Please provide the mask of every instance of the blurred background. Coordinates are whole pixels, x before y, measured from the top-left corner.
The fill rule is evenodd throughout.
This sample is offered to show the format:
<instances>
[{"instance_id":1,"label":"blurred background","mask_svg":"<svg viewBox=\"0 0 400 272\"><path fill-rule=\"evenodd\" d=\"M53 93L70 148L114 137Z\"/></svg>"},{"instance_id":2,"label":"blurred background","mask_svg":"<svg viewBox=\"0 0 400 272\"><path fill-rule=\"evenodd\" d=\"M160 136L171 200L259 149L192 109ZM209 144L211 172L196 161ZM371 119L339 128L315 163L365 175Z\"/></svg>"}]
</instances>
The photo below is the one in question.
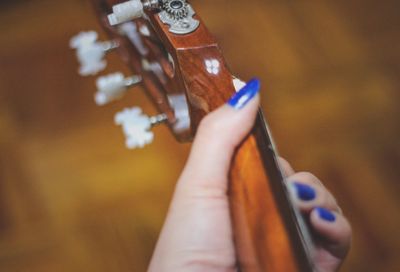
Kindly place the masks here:
<instances>
[{"instance_id":1,"label":"blurred background","mask_svg":"<svg viewBox=\"0 0 400 272\"><path fill-rule=\"evenodd\" d=\"M174 186L186 159L190 145L177 143L164 126L155 129L156 138L154 143L142 150L127 151L121 130L113 124L113 115L126 106L140 105L149 115L156 112L140 88L133 89L123 100L102 108L94 106L95 77L81 78L77 73L78 65L73 51L68 48L69 38L83 30L97 30L105 40L89 2L82 0L55 1L51 0L10 1L2 0L0 6L0 271L145 271L165 215ZM296 170L308 170L318 175L334 193L354 228L353 248L342 271L400 271L400 221L399 217L400 131L399 101L400 97L400 2L395 0L376 1L346 0L325 1L193 0L193 4L217 38L234 73L246 80L257 74L263 81L263 107L282 155L290 161ZM116 71L130 73L114 53L107 56L109 65L104 74Z\"/></svg>"}]
</instances>

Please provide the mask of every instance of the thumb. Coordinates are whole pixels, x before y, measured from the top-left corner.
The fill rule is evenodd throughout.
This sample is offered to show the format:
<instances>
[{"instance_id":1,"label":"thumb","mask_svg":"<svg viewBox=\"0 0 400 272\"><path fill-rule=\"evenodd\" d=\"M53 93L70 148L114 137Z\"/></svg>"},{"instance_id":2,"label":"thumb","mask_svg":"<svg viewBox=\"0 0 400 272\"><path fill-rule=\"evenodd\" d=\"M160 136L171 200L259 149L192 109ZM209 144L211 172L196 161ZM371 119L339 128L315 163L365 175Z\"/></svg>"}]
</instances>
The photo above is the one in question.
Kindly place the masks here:
<instances>
[{"instance_id":1,"label":"thumb","mask_svg":"<svg viewBox=\"0 0 400 272\"><path fill-rule=\"evenodd\" d=\"M183 188L183 194L210 193L214 195L225 195L227 190L228 173L230 165L235 149L249 133L254 124L258 109L259 101L260 80L254 79L249 82L230 99L227 103L205 117L201 122L198 129L187 164L178 183L178 187Z\"/></svg>"}]
</instances>

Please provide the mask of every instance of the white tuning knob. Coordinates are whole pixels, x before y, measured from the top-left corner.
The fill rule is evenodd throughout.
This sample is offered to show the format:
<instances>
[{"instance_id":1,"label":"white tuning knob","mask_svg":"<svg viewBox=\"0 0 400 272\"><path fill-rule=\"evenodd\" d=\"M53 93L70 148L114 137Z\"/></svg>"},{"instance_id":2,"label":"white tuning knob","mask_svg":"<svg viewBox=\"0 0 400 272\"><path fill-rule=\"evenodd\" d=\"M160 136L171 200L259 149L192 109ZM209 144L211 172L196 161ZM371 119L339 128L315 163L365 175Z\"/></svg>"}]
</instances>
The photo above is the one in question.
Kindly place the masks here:
<instances>
[{"instance_id":1,"label":"white tuning knob","mask_svg":"<svg viewBox=\"0 0 400 272\"><path fill-rule=\"evenodd\" d=\"M131 108L127 108L120 112L115 115L115 124L122 126L122 128L126 138L126 145L128 149L142 148L146 145L152 143L154 136L153 132L151 130L152 127L163 122L167 121L167 116L163 114L153 117L149 117L143 114L141 109L138 107Z\"/></svg>"},{"instance_id":2,"label":"white tuning knob","mask_svg":"<svg viewBox=\"0 0 400 272\"><path fill-rule=\"evenodd\" d=\"M122 73L117 72L106 76L99 77L96 82L97 90L95 97L95 101L97 105L101 106L106 104L121 97L126 92L128 88L140 83L142 79L141 77L136 75L129 77L125 78Z\"/></svg>"},{"instance_id":3,"label":"white tuning knob","mask_svg":"<svg viewBox=\"0 0 400 272\"><path fill-rule=\"evenodd\" d=\"M129 21L133 19L138 18L143 16L143 5L141 1L139 0L132 0L120 4L114 5L112 9L113 10L112 14L108 15L108 18L110 25L115 25Z\"/></svg>"},{"instance_id":4,"label":"white tuning knob","mask_svg":"<svg viewBox=\"0 0 400 272\"><path fill-rule=\"evenodd\" d=\"M99 35L94 31L89 31L85 32L82 32L75 36L70 40L70 47L76 49L76 54L79 61L81 65L79 72L82 76L93 75L104 69L105 69L107 63L104 59L105 53L117 47L117 43L113 41L101 42L97 41Z\"/></svg>"},{"instance_id":5,"label":"white tuning knob","mask_svg":"<svg viewBox=\"0 0 400 272\"><path fill-rule=\"evenodd\" d=\"M142 17L144 14L144 9L153 9L159 7L159 0L131 0L126 2L115 5L112 7L113 13L107 16L111 26L115 25L130 21L131 20Z\"/></svg>"}]
</instances>

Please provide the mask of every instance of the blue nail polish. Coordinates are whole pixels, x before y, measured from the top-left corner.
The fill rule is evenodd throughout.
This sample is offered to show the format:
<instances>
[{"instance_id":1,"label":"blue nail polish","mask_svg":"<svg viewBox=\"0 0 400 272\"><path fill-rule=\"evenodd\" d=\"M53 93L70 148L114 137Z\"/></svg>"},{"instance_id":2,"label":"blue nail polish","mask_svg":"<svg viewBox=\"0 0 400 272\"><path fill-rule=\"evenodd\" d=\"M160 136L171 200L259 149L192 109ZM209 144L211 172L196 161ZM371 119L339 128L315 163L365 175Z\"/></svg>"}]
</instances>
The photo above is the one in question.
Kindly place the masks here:
<instances>
[{"instance_id":1,"label":"blue nail polish","mask_svg":"<svg viewBox=\"0 0 400 272\"><path fill-rule=\"evenodd\" d=\"M296 183L293 183L295 188L296 188L297 197L302 200L305 201L310 201L316 198L316 193L315 189L308 185L295 182Z\"/></svg>"},{"instance_id":2,"label":"blue nail polish","mask_svg":"<svg viewBox=\"0 0 400 272\"><path fill-rule=\"evenodd\" d=\"M317 207L316 209L318 213L320 218L326 221L330 222L334 222L336 219L335 215L333 213L326 209L325 208Z\"/></svg>"},{"instance_id":3,"label":"blue nail polish","mask_svg":"<svg viewBox=\"0 0 400 272\"><path fill-rule=\"evenodd\" d=\"M260 80L259 80L255 78L251 80L240 90L226 103L237 110L241 109L250 101L256 96L260 89L261 85Z\"/></svg>"}]
</instances>

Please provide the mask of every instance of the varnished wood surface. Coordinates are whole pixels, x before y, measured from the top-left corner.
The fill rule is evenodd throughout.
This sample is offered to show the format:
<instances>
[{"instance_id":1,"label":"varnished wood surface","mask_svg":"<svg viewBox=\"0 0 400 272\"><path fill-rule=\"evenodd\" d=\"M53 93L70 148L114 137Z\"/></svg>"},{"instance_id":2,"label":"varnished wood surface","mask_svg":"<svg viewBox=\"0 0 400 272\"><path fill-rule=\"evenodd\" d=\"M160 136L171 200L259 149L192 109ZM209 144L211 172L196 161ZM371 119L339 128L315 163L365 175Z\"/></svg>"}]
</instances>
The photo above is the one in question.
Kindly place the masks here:
<instances>
[{"instance_id":1,"label":"varnished wood surface","mask_svg":"<svg viewBox=\"0 0 400 272\"><path fill-rule=\"evenodd\" d=\"M65 1L58 3L45 0L1 4L0 21L2 30L0 60L0 128L1 132L0 143L0 271L144 271L147 264L167 207L174 183L184 163L189 146L177 144L165 128L156 128L156 142L146 149L132 152L124 150L121 131L111 123L113 114L125 106L142 105L149 114L155 111L138 88L129 94L125 100L104 108L96 108L92 102L94 77L83 79L76 76L77 64L67 46L69 38L81 29L99 29L86 1ZM263 104L281 152L299 170L307 169L317 174L336 195L353 224L355 233L353 249L342 271L398 271L399 234L400 224L398 215L399 137L398 80L400 56L398 6L397 2L333 1L220 1L197 1L195 5L222 46L232 70L245 79L257 74L264 81ZM108 71L125 70L120 61L110 54Z\"/></svg>"},{"instance_id":2,"label":"varnished wood surface","mask_svg":"<svg viewBox=\"0 0 400 272\"><path fill-rule=\"evenodd\" d=\"M190 126L184 136L177 134L176 138L181 142L189 133L192 139L201 119L208 113L223 105L235 92L232 73L227 66L221 50L212 34L208 30L198 13L195 18L201 23L196 30L186 35L176 35L169 32L169 27L162 22L154 11L147 11L149 22L142 20L134 20L134 28L147 27L152 30L150 35L140 36L141 42L147 46L146 52L136 47L136 43L131 44L129 40L122 36L117 28L111 28L106 18L112 10L112 6L121 1L91 0L100 22L110 39L114 39L119 45L117 52L131 70L142 78L144 90L161 113L167 114L165 107L169 108L167 95L181 95L185 96L191 121ZM265 127L264 119L260 118L256 123L253 134L246 139L237 150L229 174L229 195L232 218L233 237L238 259L238 270L245 272L272 271L313 271L308 248L302 242L302 235L297 228L297 222L292 209L276 159L275 153L270 151L271 139ZM162 69L154 72L146 71L141 67L143 59L152 63L158 63ZM220 65L217 73L210 73L203 63L210 60L217 61ZM169 123L173 125L176 119L169 117ZM165 51L170 56L168 61ZM165 60L165 65L161 64Z\"/></svg>"},{"instance_id":3,"label":"varnished wood surface","mask_svg":"<svg viewBox=\"0 0 400 272\"><path fill-rule=\"evenodd\" d=\"M231 206L235 239L235 244L238 256L238 260L241 271L257 272L266 271L312 271L306 251L302 247L300 237L300 233L295 232L286 225L283 217L289 214L284 214L277 204L278 198L276 198L271 187L271 182L279 182L279 180L272 180L266 174L261 156L260 156L256 137L252 134L242 145L233 161L230 179L231 183L230 192ZM289 226L295 228L294 218L290 218L293 225Z\"/></svg>"}]
</instances>

